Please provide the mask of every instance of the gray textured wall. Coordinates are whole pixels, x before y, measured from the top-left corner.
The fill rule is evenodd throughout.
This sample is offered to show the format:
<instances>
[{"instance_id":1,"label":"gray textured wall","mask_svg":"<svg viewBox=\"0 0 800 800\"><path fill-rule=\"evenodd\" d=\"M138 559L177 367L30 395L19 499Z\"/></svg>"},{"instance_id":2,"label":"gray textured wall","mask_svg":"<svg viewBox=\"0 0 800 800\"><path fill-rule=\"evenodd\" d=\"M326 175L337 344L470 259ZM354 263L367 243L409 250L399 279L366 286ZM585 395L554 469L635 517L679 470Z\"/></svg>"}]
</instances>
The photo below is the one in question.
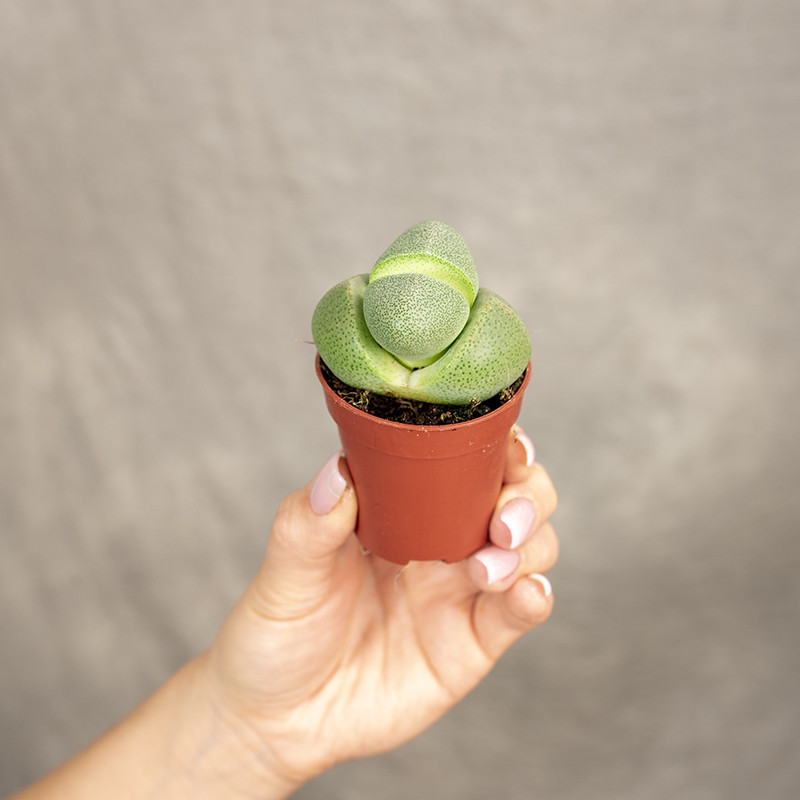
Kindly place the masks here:
<instances>
[{"instance_id":1,"label":"gray textured wall","mask_svg":"<svg viewBox=\"0 0 800 800\"><path fill-rule=\"evenodd\" d=\"M97 735L208 641L257 566L278 499L307 480L337 444L312 373L309 320L318 297L337 280L366 268L399 231L423 218L438 217L460 229L473 248L484 282L514 302L534 334L535 374L522 419L559 488L563 559L552 575L557 601L552 620L513 649L479 690L422 738L385 757L340 767L301 790L298 798L651 798L792 798L800 795L798 677L800 431L797 408L800 277L800 5L789 0L677 2L507 0L350 2L0 0L0 795L30 780Z\"/></svg>"}]
</instances>

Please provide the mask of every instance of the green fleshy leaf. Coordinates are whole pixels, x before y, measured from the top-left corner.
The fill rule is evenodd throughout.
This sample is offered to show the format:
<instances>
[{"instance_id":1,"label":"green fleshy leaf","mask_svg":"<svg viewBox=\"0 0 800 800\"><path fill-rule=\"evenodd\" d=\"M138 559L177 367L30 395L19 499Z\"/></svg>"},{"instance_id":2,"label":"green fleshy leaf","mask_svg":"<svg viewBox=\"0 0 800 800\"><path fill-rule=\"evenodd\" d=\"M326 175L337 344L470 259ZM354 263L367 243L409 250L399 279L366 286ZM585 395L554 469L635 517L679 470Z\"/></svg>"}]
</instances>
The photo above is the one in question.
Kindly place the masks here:
<instances>
[{"instance_id":1,"label":"green fleshy leaf","mask_svg":"<svg viewBox=\"0 0 800 800\"><path fill-rule=\"evenodd\" d=\"M462 236L450 226L438 221L430 220L412 226L399 236L377 261L370 275L370 280L393 274L420 273L428 275L449 284L463 295L471 307L479 287L477 271L471 251Z\"/></svg>"},{"instance_id":2,"label":"green fleshy leaf","mask_svg":"<svg viewBox=\"0 0 800 800\"><path fill-rule=\"evenodd\" d=\"M480 289L468 321L462 333L440 358L431 365L413 372L409 377L407 395L430 402L461 404L487 399L512 383L523 373L531 357L530 339L522 320L508 303L490 290Z\"/></svg>"},{"instance_id":3,"label":"green fleshy leaf","mask_svg":"<svg viewBox=\"0 0 800 800\"><path fill-rule=\"evenodd\" d=\"M316 347L322 359L339 379L352 386L384 394L393 393L395 387L407 384L411 371L401 364L375 341L365 323L363 312L363 296L368 283L368 275L362 274L351 278L338 284L326 293L316 307L312 319L312 333Z\"/></svg>"},{"instance_id":4,"label":"green fleshy leaf","mask_svg":"<svg viewBox=\"0 0 800 800\"><path fill-rule=\"evenodd\" d=\"M531 341L521 319L504 299L486 289L478 289L477 274L469 249L459 234L443 223L428 221L407 229L381 256L370 275L357 275L333 287L318 303L312 319L312 334L321 357L338 379L354 387L434 403L465 405L486 400L513 383L524 371L531 357Z\"/></svg>"},{"instance_id":5,"label":"green fleshy leaf","mask_svg":"<svg viewBox=\"0 0 800 800\"><path fill-rule=\"evenodd\" d=\"M403 363L415 367L431 362L450 345L462 330L469 316L470 308L465 298L457 291L447 284L423 274L402 274L387 276L369 283L364 295L364 316L370 332L379 344Z\"/></svg>"}]
</instances>

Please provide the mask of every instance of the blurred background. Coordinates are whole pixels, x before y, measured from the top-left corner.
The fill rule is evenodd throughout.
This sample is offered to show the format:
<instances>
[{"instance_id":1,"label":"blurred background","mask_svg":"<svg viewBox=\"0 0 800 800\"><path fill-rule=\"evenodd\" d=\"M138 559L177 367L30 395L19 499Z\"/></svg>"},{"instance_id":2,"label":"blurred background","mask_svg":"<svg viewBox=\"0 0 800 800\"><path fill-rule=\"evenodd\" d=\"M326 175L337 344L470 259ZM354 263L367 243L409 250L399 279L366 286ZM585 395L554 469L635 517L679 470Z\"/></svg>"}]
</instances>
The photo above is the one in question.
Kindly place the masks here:
<instances>
[{"instance_id":1,"label":"blurred background","mask_svg":"<svg viewBox=\"0 0 800 800\"><path fill-rule=\"evenodd\" d=\"M208 643L257 568L279 499L308 481L338 444L313 373L309 318L319 297L340 279L366 270L399 232L422 219L438 218L458 228L472 247L483 283L513 302L533 333L534 375L521 419L560 491L561 562L551 574L557 605L550 621L514 647L473 695L419 739L387 755L338 767L298 791L297 798L450 798L781 799L800 796L798 669L800 662L800 430L797 399L800 332L800 5L790 0L672 2L507 0L277 2L0 0L0 796L36 778L100 734Z\"/></svg>"}]
</instances>

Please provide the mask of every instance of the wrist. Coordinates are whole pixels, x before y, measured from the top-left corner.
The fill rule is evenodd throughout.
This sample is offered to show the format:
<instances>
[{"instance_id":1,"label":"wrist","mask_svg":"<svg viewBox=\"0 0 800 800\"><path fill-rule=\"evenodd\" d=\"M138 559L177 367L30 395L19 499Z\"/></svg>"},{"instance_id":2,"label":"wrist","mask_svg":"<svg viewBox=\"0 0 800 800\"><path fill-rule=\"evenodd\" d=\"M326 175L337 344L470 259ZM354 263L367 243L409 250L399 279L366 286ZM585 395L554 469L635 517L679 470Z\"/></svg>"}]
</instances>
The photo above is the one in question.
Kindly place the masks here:
<instances>
[{"instance_id":1,"label":"wrist","mask_svg":"<svg viewBox=\"0 0 800 800\"><path fill-rule=\"evenodd\" d=\"M201 655L178 672L123 721L75 757L16 796L15 800L91 800L112 797L116 800L233 800L280 800L289 796L300 784L285 778L244 728L228 724L215 708L205 657Z\"/></svg>"},{"instance_id":2,"label":"wrist","mask_svg":"<svg viewBox=\"0 0 800 800\"><path fill-rule=\"evenodd\" d=\"M194 800L203 800L207 797L216 800L238 800L243 799L276 800L287 797L301 785L302 781L293 779L284 773L267 743L245 722L226 712L216 689L207 655L203 653L188 664L171 679L176 683L176 700L174 730L169 747L167 774L172 788L164 797L190 797Z\"/></svg>"}]
</instances>

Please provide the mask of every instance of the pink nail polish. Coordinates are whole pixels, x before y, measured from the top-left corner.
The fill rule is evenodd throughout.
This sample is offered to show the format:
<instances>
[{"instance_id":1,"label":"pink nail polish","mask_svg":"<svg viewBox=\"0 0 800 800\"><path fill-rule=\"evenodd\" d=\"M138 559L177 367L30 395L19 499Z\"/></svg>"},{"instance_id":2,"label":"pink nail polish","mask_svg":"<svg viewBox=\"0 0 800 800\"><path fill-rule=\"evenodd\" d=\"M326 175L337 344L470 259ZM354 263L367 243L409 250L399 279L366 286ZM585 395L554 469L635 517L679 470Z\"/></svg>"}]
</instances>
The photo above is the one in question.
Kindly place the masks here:
<instances>
[{"instance_id":1,"label":"pink nail polish","mask_svg":"<svg viewBox=\"0 0 800 800\"><path fill-rule=\"evenodd\" d=\"M517 427L515 430L515 435L517 442L523 446L526 457L526 466L532 466L535 460L535 449L531 440L521 428Z\"/></svg>"},{"instance_id":2,"label":"pink nail polish","mask_svg":"<svg viewBox=\"0 0 800 800\"><path fill-rule=\"evenodd\" d=\"M550 581L542 574L535 573L528 576L528 577L533 580L537 582L541 587L545 598L551 597L552 593L552 587Z\"/></svg>"},{"instance_id":3,"label":"pink nail polish","mask_svg":"<svg viewBox=\"0 0 800 800\"><path fill-rule=\"evenodd\" d=\"M311 491L310 498L310 504L314 512L321 516L329 513L336 506L346 487L346 481L339 470L338 463L341 455L338 451L326 463L318 474Z\"/></svg>"},{"instance_id":4,"label":"pink nail polish","mask_svg":"<svg viewBox=\"0 0 800 800\"><path fill-rule=\"evenodd\" d=\"M490 546L477 553L474 557L486 570L486 582L490 585L502 580L511 575L519 565L520 559L519 553L514 550L503 550L499 548Z\"/></svg>"},{"instance_id":5,"label":"pink nail polish","mask_svg":"<svg viewBox=\"0 0 800 800\"><path fill-rule=\"evenodd\" d=\"M519 497L507 502L500 514L500 521L508 530L510 538L508 548L517 548L528 538L532 530L536 515L535 507L527 497Z\"/></svg>"}]
</instances>

